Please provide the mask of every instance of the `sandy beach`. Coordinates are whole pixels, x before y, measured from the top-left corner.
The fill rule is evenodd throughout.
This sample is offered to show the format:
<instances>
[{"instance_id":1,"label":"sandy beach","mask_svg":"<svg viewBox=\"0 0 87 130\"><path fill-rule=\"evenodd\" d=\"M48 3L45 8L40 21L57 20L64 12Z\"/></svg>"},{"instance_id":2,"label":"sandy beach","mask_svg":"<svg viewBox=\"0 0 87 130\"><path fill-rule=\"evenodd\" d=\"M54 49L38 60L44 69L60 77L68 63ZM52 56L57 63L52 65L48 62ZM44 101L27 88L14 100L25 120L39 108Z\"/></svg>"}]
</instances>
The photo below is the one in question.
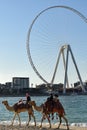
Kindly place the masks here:
<instances>
[{"instance_id":1,"label":"sandy beach","mask_svg":"<svg viewBox=\"0 0 87 130\"><path fill-rule=\"evenodd\" d=\"M13 125L15 126L8 125L4 124L6 125L2 124L4 125L0 125L0 130L57 130L57 125L52 125L52 128L49 128L49 125L46 124L45 126L45 123L41 129L38 124L36 127L32 125L28 126L24 125L18 126L20 125ZM70 130L87 130L87 127L71 126L69 126ZM62 125L61 125L59 130L67 130L66 126Z\"/></svg>"}]
</instances>

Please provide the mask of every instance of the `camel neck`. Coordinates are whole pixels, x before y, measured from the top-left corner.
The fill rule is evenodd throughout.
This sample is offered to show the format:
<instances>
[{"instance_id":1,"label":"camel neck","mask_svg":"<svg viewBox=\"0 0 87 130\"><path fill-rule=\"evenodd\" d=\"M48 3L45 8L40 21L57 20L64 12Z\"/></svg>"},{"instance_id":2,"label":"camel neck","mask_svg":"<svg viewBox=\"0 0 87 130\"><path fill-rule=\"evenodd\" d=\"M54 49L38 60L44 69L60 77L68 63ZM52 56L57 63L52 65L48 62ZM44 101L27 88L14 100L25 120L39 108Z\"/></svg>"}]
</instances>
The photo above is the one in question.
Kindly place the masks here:
<instances>
[{"instance_id":1,"label":"camel neck","mask_svg":"<svg viewBox=\"0 0 87 130\"><path fill-rule=\"evenodd\" d=\"M14 109L11 105L10 107L8 103L6 106L7 110L12 111L14 111Z\"/></svg>"},{"instance_id":2,"label":"camel neck","mask_svg":"<svg viewBox=\"0 0 87 130\"><path fill-rule=\"evenodd\" d=\"M42 111L42 107L40 106L38 106L34 105L34 109L38 111Z\"/></svg>"}]
</instances>

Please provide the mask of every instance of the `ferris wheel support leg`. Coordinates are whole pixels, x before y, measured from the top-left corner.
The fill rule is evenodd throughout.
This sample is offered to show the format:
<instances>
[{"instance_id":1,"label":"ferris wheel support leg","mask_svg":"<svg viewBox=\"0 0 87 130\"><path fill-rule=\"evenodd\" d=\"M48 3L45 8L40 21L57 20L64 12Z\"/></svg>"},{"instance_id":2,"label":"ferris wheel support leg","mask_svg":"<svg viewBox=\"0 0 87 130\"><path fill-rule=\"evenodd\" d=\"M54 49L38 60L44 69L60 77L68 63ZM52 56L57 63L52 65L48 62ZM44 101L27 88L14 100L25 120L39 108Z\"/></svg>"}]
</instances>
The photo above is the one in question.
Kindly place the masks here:
<instances>
[{"instance_id":1,"label":"ferris wheel support leg","mask_svg":"<svg viewBox=\"0 0 87 130\"><path fill-rule=\"evenodd\" d=\"M58 66L61 54L61 48L57 59L57 60L54 71L53 76L51 82L51 84L53 84L55 77Z\"/></svg>"},{"instance_id":2,"label":"ferris wheel support leg","mask_svg":"<svg viewBox=\"0 0 87 130\"><path fill-rule=\"evenodd\" d=\"M68 63L68 59L69 51L68 46L67 44L67 49L66 58L65 71L64 83L63 90L64 95L66 92L66 88L67 76Z\"/></svg>"},{"instance_id":3,"label":"ferris wheel support leg","mask_svg":"<svg viewBox=\"0 0 87 130\"><path fill-rule=\"evenodd\" d=\"M64 65L64 70L65 68L65 61L64 50L62 52L63 61ZM67 84L67 88L69 88L69 85L68 76L67 74L67 79L66 80Z\"/></svg>"},{"instance_id":4,"label":"ferris wheel support leg","mask_svg":"<svg viewBox=\"0 0 87 130\"><path fill-rule=\"evenodd\" d=\"M80 81L81 87L83 92L87 92L86 91L83 84L79 71L77 65L75 61L75 58L74 57L71 49L69 45L69 50L71 54L72 59L76 69L78 77Z\"/></svg>"}]
</instances>

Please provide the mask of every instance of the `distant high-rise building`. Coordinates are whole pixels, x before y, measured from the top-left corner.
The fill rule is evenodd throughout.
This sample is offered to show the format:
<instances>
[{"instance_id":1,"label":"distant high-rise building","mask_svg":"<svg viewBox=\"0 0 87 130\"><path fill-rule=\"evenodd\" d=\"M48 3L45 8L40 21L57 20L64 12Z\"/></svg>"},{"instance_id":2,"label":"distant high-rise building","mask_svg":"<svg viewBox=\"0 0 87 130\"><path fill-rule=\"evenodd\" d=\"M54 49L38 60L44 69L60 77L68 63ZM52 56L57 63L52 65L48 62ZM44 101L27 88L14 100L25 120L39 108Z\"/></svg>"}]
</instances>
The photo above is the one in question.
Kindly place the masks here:
<instances>
[{"instance_id":1,"label":"distant high-rise building","mask_svg":"<svg viewBox=\"0 0 87 130\"><path fill-rule=\"evenodd\" d=\"M29 78L25 77L13 77L12 80L12 87L18 89L29 88Z\"/></svg>"}]
</instances>

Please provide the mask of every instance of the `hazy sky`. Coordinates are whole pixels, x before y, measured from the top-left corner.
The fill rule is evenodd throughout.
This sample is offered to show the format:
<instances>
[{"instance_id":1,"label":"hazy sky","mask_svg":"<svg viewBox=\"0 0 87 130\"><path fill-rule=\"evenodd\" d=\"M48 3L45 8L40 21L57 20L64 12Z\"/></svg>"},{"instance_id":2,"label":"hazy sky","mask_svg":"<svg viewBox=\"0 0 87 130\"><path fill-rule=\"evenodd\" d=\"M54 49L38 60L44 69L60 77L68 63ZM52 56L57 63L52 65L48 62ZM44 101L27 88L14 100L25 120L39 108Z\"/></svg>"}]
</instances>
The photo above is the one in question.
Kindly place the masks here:
<instances>
[{"instance_id":1,"label":"hazy sky","mask_svg":"<svg viewBox=\"0 0 87 130\"><path fill-rule=\"evenodd\" d=\"M75 9L79 11L86 17L87 17L87 0L0 0L0 83L3 83L12 81L12 77L17 77L21 76L30 78L30 84L33 83L34 85L37 84L41 83L41 81L35 73L32 68L28 60L28 58L26 48L26 42L28 30L33 20L36 16L39 13L43 10L51 6L55 6L60 5L68 6ZM62 37L62 33L60 33L60 37L58 37L59 47L61 43L62 44L67 42L72 45L73 50L75 50L78 64L80 68L82 77L84 81L87 80L87 29L87 23L86 23L78 16L70 11L65 11L61 9L58 13L58 19L56 18L56 14L54 17L56 20L53 19L55 21L59 19L58 27L59 27L57 30L64 32L63 28L66 32ZM38 23L34 26L33 31L36 27L36 31L31 33L31 38L34 39L34 38L38 36L37 41L37 42L42 40L45 39L45 44L46 42L46 38L44 34L44 32L47 36L46 32L49 34L49 32L51 37L52 39L54 33L53 32L52 37L50 32L56 27L57 21L56 24L52 24L52 21L49 20L50 24L47 23L49 27L49 30L46 28L41 27L44 26L43 22L45 23L47 19L46 18L50 16L49 10L43 17L44 18L44 22L42 18L39 23L38 25ZM39 53L40 54L38 54L37 50L35 54L32 51L33 55L44 55L45 57L44 53L41 54L42 51L45 50L43 46ZM35 33L36 32L38 28L40 34L40 38L37 34L35 37ZM64 15L65 19L65 21L61 21L62 17L61 17L60 13ZM35 64L40 64L39 67L43 65L36 61L35 60ZM44 68L48 65L46 64L45 63L43 68ZM79 44L75 45L76 41ZM72 70L72 64L70 69ZM59 76L63 78L63 75ZM68 31L72 30L71 33ZM68 28L69 28L67 32L66 31L67 29ZM46 76L46 72L44 70L45 74ZM72 72L71 74L73 76L74 76ZM75 21L75 24L72 23ZM65 24L64 28L63 25L63 24ZM77 49L78 50L80 51L78 53ZM69 22L67 19L69 18ZM71 22L70 20L71 18L72 20ZM44 36L45 38L43 38L43 34ZM47 41L48 41L49 37L48 37ZM51 17L51 19L52 19L52 15ZM68 22L69 24L66 23ZM56 30L55 33L56 35ZM66 38L65 35L65 34L66 34ZM70 37L73 36L72 38ZM33 44L33 39L32 41ZM49 53L48 54L50 57ZM39 61L39 56L38 59ZM52 14L52 10L51 13Z\"/></svg>"}]
</instances>

